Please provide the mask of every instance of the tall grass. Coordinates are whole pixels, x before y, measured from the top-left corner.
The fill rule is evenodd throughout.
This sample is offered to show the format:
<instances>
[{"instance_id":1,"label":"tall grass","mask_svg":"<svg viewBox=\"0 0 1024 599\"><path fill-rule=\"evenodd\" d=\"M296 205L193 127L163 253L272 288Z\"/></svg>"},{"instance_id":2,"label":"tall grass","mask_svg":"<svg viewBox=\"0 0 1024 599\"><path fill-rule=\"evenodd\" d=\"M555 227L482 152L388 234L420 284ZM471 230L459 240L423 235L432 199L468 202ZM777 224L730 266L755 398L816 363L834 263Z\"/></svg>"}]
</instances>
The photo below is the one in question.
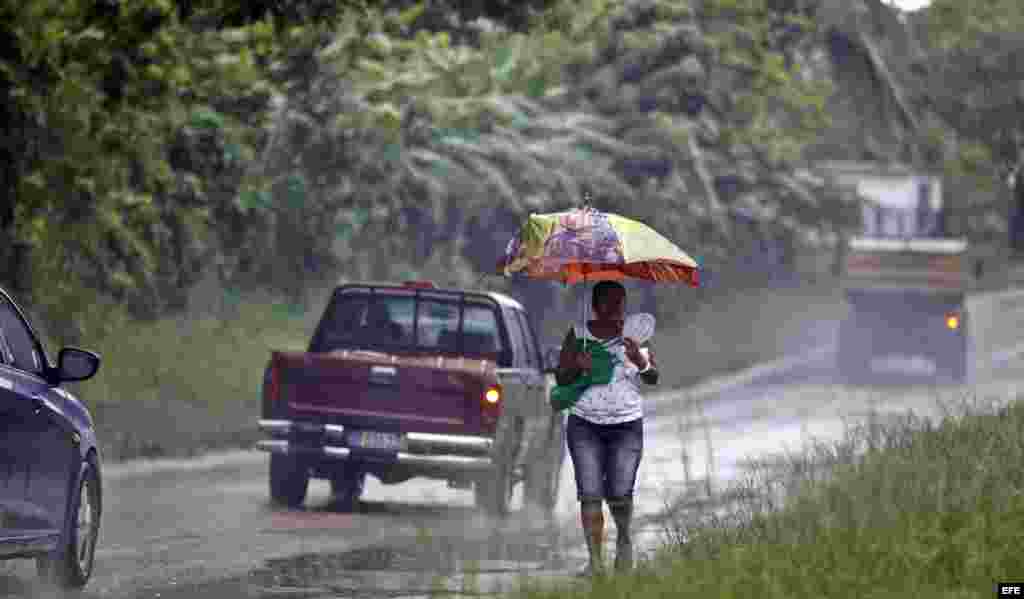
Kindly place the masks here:
<instances>
[{"instance_id":1,"label":"tall grass","mask_svg":"<svg viewBox=\"0 0 1024 599\"><path fill-rule=\"evenodd\" d=\"M209 449L241 446L255 440L263 371L272 349L304 349L319 313L298 314L284 303L265 296L247 296L231 306L203 306L187 314L150 323L126 322L118 325L91 347L102 355L101 370L93 380L80 384L78 390L93 413L102 449L108 459L195 455Z\"/></svg>"},{"instance_id":2,"label":"tall grass","mask_svg":"<svg viewBox=\"0 0 1024 599\"><path fill-rule=\"evenodd\" d=\"M877 419L849 427L843 440L812 443L801 452L748 461L745 476L714 501L680 501L675 507L666 546L632 575L601 580L600 584L524 589L522 598L577 597L600 599L615 597L789 598L810 597L989 597L995 581L1020 579L1024 574L1024 407L1019 400L1001 408L975 401L950 412L938 422L909 415L888 421Z\"/></svg>"}]
</instances>

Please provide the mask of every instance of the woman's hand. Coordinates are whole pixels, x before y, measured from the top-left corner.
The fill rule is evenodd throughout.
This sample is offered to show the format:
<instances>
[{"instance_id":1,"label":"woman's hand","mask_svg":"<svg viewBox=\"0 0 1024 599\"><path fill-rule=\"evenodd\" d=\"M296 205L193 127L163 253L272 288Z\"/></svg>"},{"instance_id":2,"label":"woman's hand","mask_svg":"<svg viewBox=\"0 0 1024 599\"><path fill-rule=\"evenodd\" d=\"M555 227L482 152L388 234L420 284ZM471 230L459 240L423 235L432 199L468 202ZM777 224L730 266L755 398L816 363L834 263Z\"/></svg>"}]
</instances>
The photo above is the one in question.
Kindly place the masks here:
<instances>
[{"instance_id":1,"label":"woman's hand","mask_svg":"<svg viewBox=\"0 0 1024 599\"><path fill-rule=\"evenodd\" d=\"M570 384L574 381L585 371L589 371L592 365L590 353L575 351L576 345L576 341L573 329L570 329L567 333L562 346L559 359L559 366L555 373L556 383L559 385L566 385Z\"/></svg>"},{"instance_id":2,"label":"woman's hand","mask_svg":"<svg viewBox=\"0 0 1024 599\"><path fill-rule=\"evenodd\" d=\"M638 369L643 370L648 364L647 360L641 352L638 344L633 339L625 338L623 340L626 356L636 365Z\"/></svg>"},{"instance_id":3,"label":"woman's hand","mask_svg":"<svg viewBox=\"0 0 1024 599\"><path fill-rule=\"evenodd\" d=\"M588 352L576 352L574 355L574 363L575 367L585 372L591 371L592 365L592 355Z\"/></svg>"}]
</instances>

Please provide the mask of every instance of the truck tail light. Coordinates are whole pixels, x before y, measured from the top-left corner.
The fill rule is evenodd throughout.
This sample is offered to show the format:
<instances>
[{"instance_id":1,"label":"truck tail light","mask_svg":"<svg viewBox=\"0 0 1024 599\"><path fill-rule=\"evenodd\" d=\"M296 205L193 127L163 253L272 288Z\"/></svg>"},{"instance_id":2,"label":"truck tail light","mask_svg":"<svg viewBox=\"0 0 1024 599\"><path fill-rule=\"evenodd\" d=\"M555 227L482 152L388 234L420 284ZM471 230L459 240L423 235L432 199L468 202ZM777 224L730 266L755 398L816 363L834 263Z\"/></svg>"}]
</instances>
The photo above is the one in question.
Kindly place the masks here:
<instances>
[{"instance_id":1,"label":"truck tail light","mask_svg":"<svg viewBox=\"0 0 1024 599\"><path fill-rule=\"evenodd\" d=\"M959 313L954 312L950 312L945 315L945 323L948 329L952 330L956 330L960 328L961 321Z\"/></svg>"},{"instance_id":2,"label":"truck tail light","mask_svg":"<svg viewBox=\"0 0 1024 599\"><path fill-rule=\"evenodd\" d=\"M503 409L503 391L500 385L494 384L486 387L480 397L480 408L482 421L485 426L492 427L496 425Z\"/></svg>"},{"instance_id":3,"label":"truck tail light","mask_svg":"<svg viewBox=\"0 0 1024 599\"><path fill-rule=\"evenodd\" d=\"M847 268L855 270L860 269L878 269L881 265L881 259L879 256L858 254L855 254L848 257L846 261Z\"/></svg>"},{"instance_id":4,"label":"truck tail light","mask_svg":"<svg viewBox=\"0 0 1024 599\"><path fill-rule=\"evenodd\" d=\"M962 259L958 256L942 256L929 259L929 265L931 269L936 271L953 273L961 271L962 266Z\"/></svg>"}]
</instances>

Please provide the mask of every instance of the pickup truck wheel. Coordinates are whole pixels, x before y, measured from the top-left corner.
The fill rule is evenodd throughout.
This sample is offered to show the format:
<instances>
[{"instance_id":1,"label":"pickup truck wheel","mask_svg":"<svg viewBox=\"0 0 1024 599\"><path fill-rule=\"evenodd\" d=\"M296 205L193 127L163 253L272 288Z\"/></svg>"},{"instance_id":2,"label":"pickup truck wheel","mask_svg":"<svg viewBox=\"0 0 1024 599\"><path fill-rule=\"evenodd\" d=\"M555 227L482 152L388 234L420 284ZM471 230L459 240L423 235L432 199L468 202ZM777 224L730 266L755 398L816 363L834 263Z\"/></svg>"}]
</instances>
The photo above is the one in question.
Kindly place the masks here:
<instances>
[{"instance_id":1,"label":"pickup truck wheel","mask_svg":"<svg viewBox=\"0 0 1024 599\"><path fill-rule=\"evenodd\" d=\"M522 432L521 427L514 427L511 419L502 419L495 437L496 441L496 446L493 454L494 468L478 480L474 486L476 505L489 515L499 517L507 516L514 486L513 471L514 466L513 461L518 451Z\"/></svg>"},{"instance_id":2,"label":"pickup truck wheel","mask_svg":"<svg viewBox=\"0 0 1024 599\"><path fill-rule=\"evenodd\" d=\"M269 468L269 477L270 495L272 503L290 508L296 508L302 505L306 497L310 476L308 466L296 457L287 455L271 454Z\"/></svg>"},{"instance_id":3,"label":"pickup truck wheel","mask_svg":"<svg viewBox=\"0 0 1024 599\"><path fill-rule=\"evenodd\" d=\"M344 512L351 512L356 510L364 489L366 473L358 470L346 470L331 477L332 505L334 509Z\"/></svg>"},{"instance_id":4,"label":"pickup truck wheel","mask_svg":"<svg viewBox=\"0 0 1024 599\"><path fill-rule=\"evenodd\" d=\"M502 517L508 515L513 488L513 482L510 469L505 466L499 466L495 471L479 480L474 488L476 505L485 511L489 516Z\"/></svg>"},{"instance_id":5,"label":"pickup truck wheel","mask_svg":"<svg viewBox=\"0 0 1024 599\"><path fill-rule=\"evenodd\" d=\"M551 515L556 507L564 463L567 452L564 435L563 416L559 413L554 413L549 424L555 432L551 435L552 439L547 446L543 455L533 462L533 466L527 478L528 486L525 494L533 504L540 507L547 515Z\"/></svg>"}]
</instances>

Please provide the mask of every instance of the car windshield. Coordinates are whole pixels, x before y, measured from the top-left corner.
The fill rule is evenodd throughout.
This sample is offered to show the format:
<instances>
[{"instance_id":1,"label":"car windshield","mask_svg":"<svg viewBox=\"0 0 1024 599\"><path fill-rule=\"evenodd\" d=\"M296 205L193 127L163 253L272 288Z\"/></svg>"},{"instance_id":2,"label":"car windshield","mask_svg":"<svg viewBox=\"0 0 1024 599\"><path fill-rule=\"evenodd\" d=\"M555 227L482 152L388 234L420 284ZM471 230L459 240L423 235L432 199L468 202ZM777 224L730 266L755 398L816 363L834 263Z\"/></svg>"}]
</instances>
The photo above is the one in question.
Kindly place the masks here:
<instances>
[{"instance_id":1,"label":"car windshield","mask_svg":"<svg viewBox=\"0 0 1024 599\"><path fill-rule=\"evenodd\" d=\"M349 293L337 297L326 314L311 349L315 352L327 352L344 349L434 351L497 358L503 348L496 309L484 303L467 302L462 310L457 299L445 297L417 298L411 295L390 295L379 292L373 295L366 293Z\"/></svg>"}]
</instances>

